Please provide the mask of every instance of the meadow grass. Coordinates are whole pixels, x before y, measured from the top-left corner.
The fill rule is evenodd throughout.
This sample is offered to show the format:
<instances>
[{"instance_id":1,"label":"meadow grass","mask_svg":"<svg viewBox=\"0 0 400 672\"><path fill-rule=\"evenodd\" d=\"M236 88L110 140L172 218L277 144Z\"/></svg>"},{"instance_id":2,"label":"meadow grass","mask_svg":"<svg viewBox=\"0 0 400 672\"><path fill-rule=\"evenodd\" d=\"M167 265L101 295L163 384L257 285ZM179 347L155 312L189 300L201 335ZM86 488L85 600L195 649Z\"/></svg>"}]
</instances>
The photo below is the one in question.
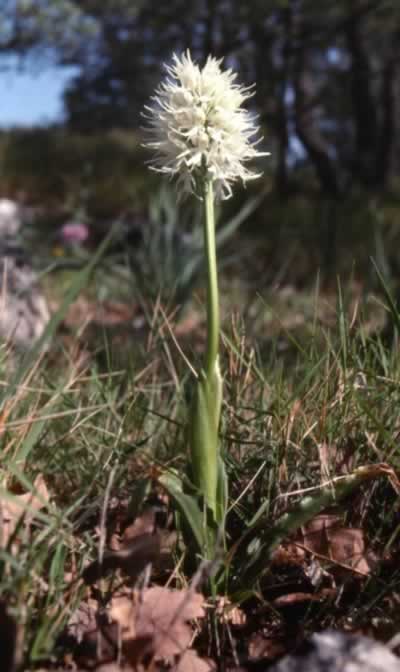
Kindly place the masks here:
<instances>
[{"instance_id":1,"label":"meadow grass","mask_svg":"<svg viewBox=\"0 0 400 672\"><path fill-rule=\"evenodd\" d=\"M183 354L195 359L202 328L176 339L174 335L175 324L157 300L140 335L132 333L121 346L129 351L122 368L113 367L113 346L104 330L89 358L81 359L82 337L62 346L56 334L51 353L26 359L21 377L10 375L10 358L5 348L2 353L0 437L3 529L11 534L0 550L0 595L19 625L19 655L25 669L47 659L56 660L68 650L68 643L59 638L87 591L81 579L84 567L98 556L103 514L109 536L116 513L122 509L132 518L140 514L150 497L166 498L158 478L167 469L183 470L188 455L185 436L187 363ZM265 297L259 297L254 321L230 313L228 306L234 302L227 289L223 296L224 328L222 353L225 387L220 438L230 484L227 538L228 555L224 560L219 590L244 609L259 628L259 614L272 622L283 618L271 604L272 592L285 592L289 568L270 559L268 534L274 521L308 491L363 466L386 463L395 471L400 467L399 436L400 366L396 344L384 344L377 333L370 333L370 307L353 303L338 290L335 311L331 305L327 325L320 316L324 297L316 294L308 299L309 320L304 321L304 297L293 295L289 303L271 307ZM334 601L303 613L305 627L351 623L351 627L374 622L391 633L396 631L396 596L400 581L396 561L399 551L399 500L389 477L375 477L333 508L348 528L361 528L375 557L373 570L362 578L349 572L338 581L342 589ZM168 523L179 534L170 555L173 560L168 580L180 587L190 579L190 563L184 563L180 514L167 502L174 519ZM38 487L38 476L43 478L49 497ZM327 571L335 562L319 558ZM300 331L293 312L303 315ZM17 499L25 492L33 496L31 501ZM15 523L7 529L7 515Z\"/></svg>"}]
</instances>

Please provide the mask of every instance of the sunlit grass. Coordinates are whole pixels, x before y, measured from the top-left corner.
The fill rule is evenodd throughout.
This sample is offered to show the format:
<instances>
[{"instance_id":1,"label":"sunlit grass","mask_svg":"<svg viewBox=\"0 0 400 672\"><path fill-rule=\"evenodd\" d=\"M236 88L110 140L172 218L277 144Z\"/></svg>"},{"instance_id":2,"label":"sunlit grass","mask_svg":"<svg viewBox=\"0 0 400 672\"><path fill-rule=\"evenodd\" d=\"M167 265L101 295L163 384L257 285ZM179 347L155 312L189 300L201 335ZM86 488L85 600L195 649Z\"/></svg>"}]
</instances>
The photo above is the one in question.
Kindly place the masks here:
<instances>
[{"instance_id":1,"label":"sunlit grass","mask_svg":"<svg viewBox=\"0 0 400 672\"><path fill-rule=\"evenodd\" d=\"M107 354L98 365L99 349L82 364L61 348L55 360L51 354L25 365L24 375L10 387L5 358L0 383L4 400L0 419L2 507L23 493L35 493L36 478L42 476L49 492L49 499L34 515L28 528L22 519L1 551L0 593L22 626L25 661L48 655L84 593L80 576L88 561L97 557L99 540L98 527L105 494L111 483L110 499L117 508L121 502L139 514L149 494L162 492L157 477L167 466L182 470L186 457L184 422L186 405L185 382L189 373L184 355L197 348L193 333L173 338L174 322L157 303L147 325L138 336L125 337L124 346L133 350L132 366L114 370L111 366L113 344L103 341ZM315 311L299 341L295 328L282 328L269 339L264 332L270 322L256 321L248 336L245 322L238 316L232 319L226 310L222 352L226 391L222 412L221 445L231 484L227 527L228 547L233 548L223 589L240 601L252 595L262 595L265 578L272 572L267 553L254 574L252 553L244 535L255 516L259 516L252 543L267 544L265 532L285 509L301 499L302 493L367 464L386 463L395 469L400 468L398 411L400 399L400 367L396 349L384 346L377 335L367 335L360 305L355 315L344 299L338 302L336 324L326 325L320 320L318 299L314 297ZM374 480L338 507L349 527L362 527L379 561L354 604L329 613L331 620L365 614L368 605L379 614L386 595L398 585L399 578L380 569L398 550L397 497L389 482L384 478ZM176 549L177 560L183 551L180 541ZM261 297L259 305L267 309L267 301ZM291 310L297 308L294 295Z\"/></svg>"}]
</instances>

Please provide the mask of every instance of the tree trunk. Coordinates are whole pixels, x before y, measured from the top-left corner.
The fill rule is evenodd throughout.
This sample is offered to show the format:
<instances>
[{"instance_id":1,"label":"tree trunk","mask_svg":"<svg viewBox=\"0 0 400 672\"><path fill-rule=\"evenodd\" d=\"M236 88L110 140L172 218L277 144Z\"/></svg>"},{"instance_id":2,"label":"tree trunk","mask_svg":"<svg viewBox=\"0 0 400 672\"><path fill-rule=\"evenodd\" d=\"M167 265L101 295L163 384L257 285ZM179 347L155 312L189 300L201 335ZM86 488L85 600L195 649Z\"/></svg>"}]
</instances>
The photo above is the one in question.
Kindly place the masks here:
<instances>
[{"instance_id":1,"label":"tree trunk","mask_svg":"<svg viewBox=\"0 0 400 672\"><path fill-rule=\"evenodd\" d=\"M323 192L330 197L336 198L340 197L341 189L335 161L331 157L331 148L322 135L315 121L315 101L313 81L310 73L307 69L307 51L305 43L301 42L297 47L294 68L295 114L295 123L297 135L304 146L317 174Z\"/></svg>"},{"instance_id":2,"label":"tree trunk","mask_svg":"<svg viewBox=\"0 0 400 672\"><path fill-rule=\"evenodd\" d=\"M277 169L276 172L276 188L278 193L282 195L287 195L289 188L289 178L288 173L287 158L289 146L289 133L288 106L286 97L290 80L291 57L292 41L292 10L290 5L282 9L281 14L282 30L283 31L281 53L282 64L278 89L277 121L276 128L278 143Z\"/></svg>"},{"instance_id":3,"label":"tree trunk","mask_svg":"<svg viewBox=\"0 0 400 672\"><path fill-rule=\"evenodd\" d=\"M344 26L344 33L348 50L351 57L350 76L355 138L354 150L353 175L355 179L368 188L375 186L376 168L375 164L379 135L377 111L377 106L372 93L372 81L370 63L362 36L362 25L364 18L355 8L351 12Z\"/></svg>"},{"instance_id":4,"label":"tree trunk","mask_svg":"<svg viewBox=\"0 0 400 672\"><path fill-rule=\"evenodd\" d=\"M382 115L379 139L376 158L376 172L375 179L376 185L381 191L386 187L390 176L393 160L397 126L396 122L398 110L397 109L397 82L398 66L400 47L400 30L397 30L393 37L391 49L383 71L382 80L382 90L381 95Z\"/></svg>"}]
</instances>

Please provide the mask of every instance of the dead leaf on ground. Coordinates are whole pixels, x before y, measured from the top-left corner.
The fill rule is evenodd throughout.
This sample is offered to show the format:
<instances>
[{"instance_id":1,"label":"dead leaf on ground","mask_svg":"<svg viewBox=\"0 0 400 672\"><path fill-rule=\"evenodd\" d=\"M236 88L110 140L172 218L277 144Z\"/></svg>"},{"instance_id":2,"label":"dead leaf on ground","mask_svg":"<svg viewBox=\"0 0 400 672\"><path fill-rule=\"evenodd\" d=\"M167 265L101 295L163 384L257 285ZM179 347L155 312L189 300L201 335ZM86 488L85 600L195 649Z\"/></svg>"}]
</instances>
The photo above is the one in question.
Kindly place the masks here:
<instances>
[{"instance_id":1,"label":"dead leaf on ground","mask_svg":"<svg viewBox=\"0 0 400 672\"><path fill-rule=\"evenodd\" d=\"M173 590L162 587L156 586L142 591L135 591L131 600L125 596L113 598L111 606L110 615L120 626L124 652L131 664L135 665L139 662L137 658L134 643L139 638L151 638L152 646L152 654L155 659L172 659L186 650L189 646L193 637L193 629L189 621L205 617L204 598L201 594L186 590Z\"/></svg>"},{"instance_id":2,"label":"dead leaf on ground","mask_svg":"<svg viewBox=\"0 0 400 672\"><path fill-rule=\"evenodd\" d=\"M125 544L143 534L153 534L156 526L156 508L149 506L143 510L142 514L136 517L134 521L130 525L126 526L122 534L122 544Z\"/></svg>"},{"instance_id":3,"label":"dead leaf on ground","mask_svg":"<svg viewBox=\"0 0 400 672\"><path fill-rule=\"evenodd\" d=\"M250 637L248 644L248 655L250 660L266 659L271 661L286 653L286 648L283 643L279 638L265 635L261 632L255 632Z\"/></svg>"},{"instance_id":4,"label":"dead leaf on ground","mask_svg":"<svg viewBox=\"0 0 400 672\"><path fill-rule=\"evenodd\" d=\"M276 568L288 567L291 568L302 567L306 553L300 546L290 542L286 542L279 545L273 552L271 558L271 567Z\"/></svg>"},{"instance_id":5,"label":"dead leaf on ground","mask_svg":"<svg viewBox=\"0 0 400 672\"><path fill-rule=\"evenodd\" d=\"M95 631L97 626L96 621L96 615L99 606L97 600L91 599L87 599L86 601L82 601L79 606L70 617L67 628L68 635L72 637L78 643L82 642L87 633Z\"/></svg>"},{"instance_id":6,"label":"dead leaf on ground","mask_svg":"<svg viewBox=\"0 0 400 672\"><path fill-rule=\"evenodd\" d=\"M96 627L86 633L81 644L77 648L75 652L75 658L77 663L85 667L92 668L95 663L100 664L112 663L117 659L120 648L118 625L108 619L107 615L103 613L98 613L96 619Z\"/></svg>"},{"instance_id":7,"label":"dead leaf on ground","mask_svg":"<svg viewBox=\"0 0 400 672\"><path fill-rule=\"evenodd\" d=\"M371 555L367 555L363 530L354 528L340 528L329 532L328 537L330 558L336 562L341 564L342 567L354 570L359 574L366 576L370 573L372 568Z\"/></svg>"},{"instance_id":8,"label":"dead leaf on ground","mask_svg":"<svg viewBox=\"0 0 400 672\"><path fill-rule=\"evenodd\" d=\"M139 305L133 305L120 302L112 302L106 301L96 305L94 317L94 322L106 326L111 326L123 324L131 322L140 310Z\"/></svg>"},{"instance_id":9,"label":"dead leaf on ground","mask_svg":"<svg viewBox=\"0 0 400 672\"><path fill-rule=\"evenodd\" d=\"M301 528L302 538L302 542L307 549L314 553L325 556L329 556L329 546L328 531L335 529L339 529L342 525L342 520L341 516L334 514L322 514L318 515Z\"/></svg>"},{"instance_id":10,"label":"dead leaf on ground","mask_svg":"<svg viewBox=\"0 0 400 672\"><path fill-rule=\"evenodd\" d=\"M172 553L172 549L176 546L177 533L158 526L159 521L157 517L161 508L160 506L149 505L145 508L140 515L128 524L124 521L119 525L119 529L110 537L110 549L114 551L120 551L129 546L133 540L145 534L153 535L156 529L160 545L160 552L157 561L157 569L162 571L173 570L175 562Z\"/></svg>"},{"instance_id":11,"label":"dead leaf on ground","mask_svg":"<svg viewBox=\"0 0 400 672\"><path fill-rule=\"evenodd\" d=\"M145 508L142 513L134 518L128 516L128 501L123 502L119 502L115 512L111 527L112 531L110 536L109 545L109 550L118 551L127 546L134 539L144 534L152 534L156 532L156 512L154 508L150 506Z\"/></svg>"},{"instance_id":12,"label":"dead leaf on ground","mask_svg":"<svg viewBox=\"0 0 400 672\"><path fill-rule=\"evenodd\" d=\"M333 465L337 474L348 474L354 469L355 463L355 455L357 450L357 446L352 444L350 440L346 446L340 446L334 443L327 444L325 441L317 446L318 450L321 467L321 472L324 480L331 478L332 469Z\"/></svg>"},{"instance_id":13,"label":"dead leaf on ground","mask_svg":"<svg viewBox=\"0 0 400 672\"><path fill-rule=\"evenodd\" d=\"M93 322L105 326L112 326L131 322L141 308L139 306L120 302L112 302L106 301L102 302L90 301L84 297L80 297L75 302L71 304L63 323L70 328L81 328L82 324ZM53 310L57 310L58 304L54 301Z\"/></svg>"},{"instance_id":14,"label":"dead leaf on ground","mask_svg":"<svg viewBox=\"0 0 400 672\"><path fill-rule=\"evenodd\" d=\"M119 629L117 624L111 621L109 616L95 599L90 598L81 603L71 617L65 632L69 647L73 652L73 663L86 669L93 669L95 665L102 665L106 669L106 664L112 666L117 657L119 649ZM121 669L116 667L117 671Z\"/></svg>"},{"instance_id":15,"label":"dead leaf on ground","mask_svg":"<svg viewBox=\"0 0 400 672\"><path fill-rule=\"evenodd\" d=\"M214 662L207 658L201 658L194 649L188 649L180 658L179 662L172 670L172 672L214 672L217 668Z\"/></svg>"},{"instance_id":16,"label":"dead leaf on ground","mask_svg":"<svg viewBox=\"0 0 400 672\"><path fill-rule=\"evenodd\" d=\"M29 492L22 494L14 494L10 491L3 491L2 496L0 493L0 508L1 536L0 543L3 548L7 546L18 525L22 517L25 529L32 523L36 513L46 506L50 499L49 492L43 477L40 473L36 478L33 484L33 492Z\"/></svg>"},{"instance_id":17,"label":"dead leaf on ground","mask_svg":"<svg viewBox=\"0 0 400 672\"><path fill-rule=\"evenodd\" d=\"M117 551L109 550L105 552L102 561L96 560L86 567L82 575L85 583L89 585L94 583L99 579L103 577L111 571L120 569L132 579L137 579L138 577L148 564L156 562L160 553L160 539L158 534L143 534L136 537Z\"/></svg>"},{"instance_id":18,"label":"dead leaf on ground","mask_svg":"<svg viewBox=\"0 0 400 672\"><path fill-rule=\"evenodd\" d=\"M362 575L368 575L372 568L372 555L367 552L363 530L356 528L347 528L342 525L340 516L333 514L322 514L317 516L302 528L302 545L305 550L331 561L342 569L347 569Z\"/></svg>"},{"instance_id":19,"label":"dead leaf on ground","mask_svg":"<svg viewBox=\"0 0 400 672\"><path fill-rule=\"evenodd\" d=\"M190 334L194 331L198 329L199 325L203 322L202 316L197 313L193 312L183 319L175 326L174 331L175 336L180 337Z\"/></svg>"},{"instance_id":20,"label":"dead leaf on ground","mask_svg":"<svg viewBox=\"0 0 400 672\"><path fill-rule=\"evenodd\" d=\"M145 636L125 640L123 643L123 651L125 659L130 663L130 669L138 670L142 669L140 664L144 661L152 660L153 654L153 638L150 636Z\"/></svg>"},{"instance_id":21,"label":"dead leaf on ground","mask_svg":"<svg viewBox=\"0 0 400 672\"><path fill-rule=\"evenodd\" d=\"M303 592L290 593L279 597L273 600L273 606L278 609L283 609L297 605L308 604L312 602L316 603L335 596L337 592L333 589L322 589L319 593Z\"/></svg>"}]
</instances>

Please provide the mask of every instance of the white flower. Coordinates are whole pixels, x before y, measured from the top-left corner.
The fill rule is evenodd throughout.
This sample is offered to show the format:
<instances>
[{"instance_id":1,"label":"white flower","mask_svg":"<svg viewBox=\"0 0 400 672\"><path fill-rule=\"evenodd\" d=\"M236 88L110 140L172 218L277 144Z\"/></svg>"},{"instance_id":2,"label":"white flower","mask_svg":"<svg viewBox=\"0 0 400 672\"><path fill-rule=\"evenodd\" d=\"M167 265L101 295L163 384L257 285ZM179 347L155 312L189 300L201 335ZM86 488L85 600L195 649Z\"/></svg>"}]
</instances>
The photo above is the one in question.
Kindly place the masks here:
<instances>
[{"instance_id":1,"label":"white flower","mask_svg":"<svg viewBox=\"0 0 400 672\"><path fill-rule=\"evenodd\" d=\"M250 89L235 83L237 75L230 70L221 71L221 61L209 56L202 70L192 60L189 50L180 57L173 55L173 64L166 67L167 75L152 99L153 105L146 108L145 116L149 122L150 140L145 146L155 151L155 157L150 163L153 170L178 178L178 187L181 195L189 192L200 195L202 181L209 178L213 181L216 197L229 198L232 194L231 184L238 180L244 182L261 176L245 166L248 161L267 154L256 149L257 141L253 141L259 130L249 112L242 107L243 102L253 95Z\"/></svg>"}]
</instances>

